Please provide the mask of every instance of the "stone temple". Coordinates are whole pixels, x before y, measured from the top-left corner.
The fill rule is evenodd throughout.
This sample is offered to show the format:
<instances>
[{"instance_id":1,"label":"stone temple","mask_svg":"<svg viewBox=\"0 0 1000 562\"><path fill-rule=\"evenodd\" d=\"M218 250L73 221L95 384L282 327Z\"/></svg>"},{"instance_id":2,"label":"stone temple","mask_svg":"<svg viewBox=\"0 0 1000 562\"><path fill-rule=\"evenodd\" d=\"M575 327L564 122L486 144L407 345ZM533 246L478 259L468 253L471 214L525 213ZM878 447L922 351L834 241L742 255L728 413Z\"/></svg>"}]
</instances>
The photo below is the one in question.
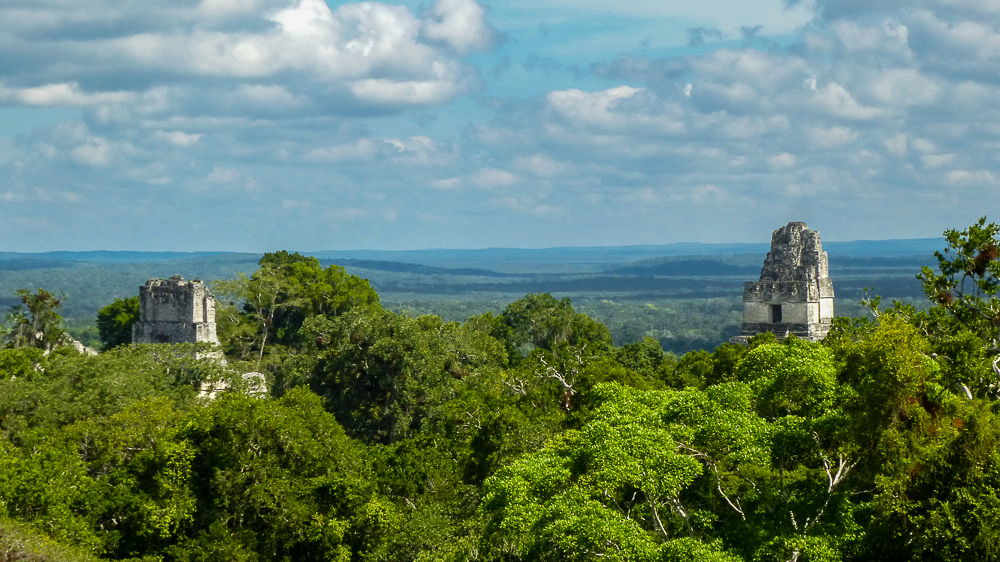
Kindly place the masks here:
<instances>
[{"instance_id":1,"label":"stone temple","mask_svg":"<svg viewBox=\"0 0 1000 562\"><path fill-rule=\"evenodd\" d=\"M763 332L771 332L780 338L790 335L813 341L820 340L828 334L834 313L834 292L828 269L828 257L821 245L818 232L809 230L804 222L791 222L772 233L771 248L764 262L759 281L746 283L744 289L744 318L740 334L732 339L733 343L745 343L750 337Z\"/></svg>"},{"instance_id":2,"label":"stone temple","mask_svg":"<svg viewBox=\"0 0 1000 562\"><path fill-rule=\"evenodd\" d=\"M133 343L190 343L205 342L218 344L215 316L215 299L203 282L197 280L187 281L178 275L168 279L149 279L140 289L140 318L133 326Z\"/></svg>"}]
</instances>

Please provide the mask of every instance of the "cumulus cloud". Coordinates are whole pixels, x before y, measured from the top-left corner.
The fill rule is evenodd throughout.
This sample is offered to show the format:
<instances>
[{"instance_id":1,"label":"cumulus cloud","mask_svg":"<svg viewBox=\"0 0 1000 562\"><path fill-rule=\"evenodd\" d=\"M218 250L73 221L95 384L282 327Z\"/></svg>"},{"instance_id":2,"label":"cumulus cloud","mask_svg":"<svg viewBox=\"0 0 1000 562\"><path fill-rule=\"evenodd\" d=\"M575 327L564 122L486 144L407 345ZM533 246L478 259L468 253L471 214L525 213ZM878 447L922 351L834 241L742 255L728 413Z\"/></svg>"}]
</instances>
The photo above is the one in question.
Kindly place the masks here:
<instances>
[{"instance_id":1,"label":"cumulus cloud","mask_svg":"<svg viewBox=\"0 0 1000 562\"><path fill-rule=\"evenodd\" d=\"M98 137L91 137L83 144L71 150L72 158L81 163L92 166L105 166L110 162L111 156L111 145L105 139Z\"/></svg>"},{"instance_id":2,"label":"cumulus cloud","mask_svg":"<svg viewBox=\"0 0 1000 562\"><path fill-rule=\"evenodd\" d=\"M678 205L758 206L784 212L797 209L819 217L818 209L844 208L848 201L904 202L915 213L943 188L958 188L995 198L1000 137L1000 9L979 0L920 0L916 2L833 2L820 1L817 20L801 31L801 40L784 48L714 48L702 54L660 59L626 54L591 65L592 75L608 84L605 88L555 89L533 106L527 105L477 129L475 138L494 154L506 154L513 169L603 202L643 212L634 197L616 197L613 193L672 194L661 201L648 197L644 203L670 213ZM906 229L896 214L875 225L860 224L857 216L841 214L843 236L857 236L857 228L867 228L873 237L889 224Z\"/></svg>"},{"instance_id":3,"label":"cumulus cloud","mask_svg":"<svg viewBox=\"0 0 1000 562\"><path fill-rule=\"evenodd\" d=\"M514 174L508 171L494 168L484 168L472 176L471 180L476 186L488 189L500 187L510 186L518 181L518 177Z\"/></svg>"},{"instance_id":4,"label":"cumulus cloud","mask_svg":"<svg viewBox=\"0 0 1000 562\"><path fill-rule=\"evenodd\" d=\"M609 49L601 61L583 59L553 21L545 38L532 22L530 47L519 45L516 26L502 30L515 40L503 42L484 4L473 0L434 0L418 11L388 2L345 3L332 8L321 0L206 0L172 3L158 0L108 11L100 0L16 0L0 9L0 105L74 109L65 122L3 141L0 174L11 180L0 190L0 201L57 206L71 203L50 186L74 185L78 207L99 200L101 213L127 218L198 214L191 200L225 203L257 232L286 232L293 226L327 234L344 222L358 221L333 233L366 246L370 231L356 233L358 224L379 223L385 245L395 237L437 246L459 244L636 243L702 237L731 240L799 218L837 238L909 236L967 221L963 200L995 201L1000 180L1000 8L991 0L815 0L814 21L778 41L750 28L741 39L726 27L723 39L700 31L701 44L672 56L652 55L663 51L602 36ZM487 238L500 231L517 231L503 241ZM485 93L446 105L484 87ZM267 210L284 209L280 223ZM218 218L205 210L203 224ZM194 226L184 232L198 241Z\"/></svg>"},{"instance_id":5,"label":"cumulus cloud","mask_svg":"<svg viewBox=\"0 0 1000 562\"><path fill-rule=\"evenodd\" d=\"M463 54L476 50L484 50L493 46L498 40L498 33L485 23L486 8L474 0L437 0L433 6L428 9L422 22L422 32L428 39L444 42L458 52Z\"/></svg>"},{"instance_id":6,"label":"cumulus cloud","mask_svg":"<svg viewBox=\"0 0 1000 562\"><path fill-rule=\"evenodd\" d=\"M647 90L624 85L598 92L585 92L576 89L550 92L547 96L548 105L553 112L572 125L610 131L620 131L640 129L649 129L669 133L683 132L684 126L679 114L681 110L677 105L663 102L650 95Z\"/></svg>"},{"instance_id":7,"label":"cumulus cloud","mask_svg":"<svg viewBox=\"0 0 1000 562\"><path fill-rule=\"evenodd\" d=\"M233 101L252 114L257 106L356 111L369 105L384 111L443 103L477 86L476 71L457 58L464 53L491 48L497 33L486 21L486 9L475 0L438 0L421 18L403 6L374 2L344 4L332 10L323 0L232 2L228 0L206 0L196 9L177 3L153 2L113 11L96 7L92 13L69 4L51 3L39 9L6 10L0 21L0 35L7 36L21 57L35 63L3 70L14 63L0 63L0 72L13 78L0 85L0 103L51 106L127 105L136 103L144 93L159 87L175 84L189 88L205 76L229 81ZM81 37L69 25L82 19L90 26L106 26L108 32ZM120 19L142 19L150 12L161 14L159 26L151 21L134 29L121 24ZM131 83L131 89L100 87L102 85ZM62 75L69 80L51 81L51 75Z\"/></svg>"},{"instance_id":8,"label":"cumulus cloud","mask_svg":"<svg viewBox=\"0 0 1000 562\"><path fill-rule=\"evenodd\" d=\"M455 159L454 147L437 143L424 135L404 138L378 138L364 137L349 143L334 144L316 148L309 151L303 156L307 162L334 163L344 163L348 162L365 163L384 162L395 166L416 167L430 167L447 163Z\"/></svg>"},{"instance_id":9,"label":"cumulus cloud","mask_svg":"<svg viewBox=\"0 0 1000 562\"><path fill-rule=\"evenodd\" d=\"M57 106L62 107L85 107L103 105L125 104L135 101L138 97L135 93L126 91L110 92L82 92L78 83L54 83L31 87L17 88L7 87L0 80L0 104L9 105L23 105L49 107Z\"/></svg>"}]
</instances>

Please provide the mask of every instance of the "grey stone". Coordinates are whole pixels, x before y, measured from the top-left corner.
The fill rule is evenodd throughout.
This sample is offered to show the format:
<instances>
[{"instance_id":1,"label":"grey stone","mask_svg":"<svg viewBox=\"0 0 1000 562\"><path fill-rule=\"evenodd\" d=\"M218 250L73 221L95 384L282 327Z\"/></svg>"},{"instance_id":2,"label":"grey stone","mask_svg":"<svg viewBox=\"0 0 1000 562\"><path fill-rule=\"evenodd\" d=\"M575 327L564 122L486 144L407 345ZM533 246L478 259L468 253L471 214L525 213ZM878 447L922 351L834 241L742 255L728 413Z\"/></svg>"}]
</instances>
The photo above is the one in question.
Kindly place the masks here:
<instances>
[{"instance_id":1,"label":"grey stone","mask_svg":"<svg viewBox=\"0 0 1000 562\"><path fill-rule=\"evenodd\" d=\"M219 345L216 331L215 310L215 298L200 280L185 281L182 276L176 275L168 279L149 279L140 290L140 317L133 327L133 343L171 344L204 342ZM242 386L247 394L254 397L263 397L267 395L267 385L263 374L255 372L238 374L226 368L226 360L220 350L211 351L195 353L195 358L216 361L224 368L225 375L218 379L197 381L196 386L201 397L210 401L222 393L230 390L230 380L236 377L242 377Z\"/></svg>"},{"instance_id":2,"label":"grey stone","mask_svg":"<svg viewBox=\"0 0 1000 562\"><path fill-rule=\"evenodd\" d=\"M791 222L772 233L771 248L764 262L759 281L746 283L744 289L744 319L740 334L731 340L735 343L745 343L752 336L762 332L771 332L780 337L792 335L813 341L821 340L829 332L834 312L834 290L829 276L828 255L822 248L818 232L809 230L804 222Z\"/></svg>"},{"instance_id":3,"label":"grey stone","mask_svg":"<svg viewBox=\"0 0 1000 562\"><path fill-rule=\"evenodd\" d=\"M215 308L215 298L200 280L186 281L178 274L168 279L149 279L144 286L140 288L140 318L133 326L133 343L144 343L169 344L206 342L216 344L220 343L216 333Z\"/></svg>"}]
</instances>

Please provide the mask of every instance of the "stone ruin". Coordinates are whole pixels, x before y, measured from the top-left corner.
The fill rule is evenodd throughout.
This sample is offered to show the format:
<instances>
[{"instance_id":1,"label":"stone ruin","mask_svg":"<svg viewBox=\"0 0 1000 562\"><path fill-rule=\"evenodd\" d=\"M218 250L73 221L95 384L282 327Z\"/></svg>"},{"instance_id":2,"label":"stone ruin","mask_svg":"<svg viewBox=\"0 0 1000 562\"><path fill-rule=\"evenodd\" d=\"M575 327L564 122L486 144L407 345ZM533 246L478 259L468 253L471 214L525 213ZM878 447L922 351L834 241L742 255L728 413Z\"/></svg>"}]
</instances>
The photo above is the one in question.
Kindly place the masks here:
<instances>
[{"instance_id":1,"label":"stone ruin","mask_svg":"<svg viewBox=\"0 0 1000 562\"><path fill-rule=\"evenodd\" d=\"M780 338L790 335L816 342L825 337L829 331L834 313L834 292L828 269L828 257L821 245L818 232L809 230L805 222L791 222L772 233L771 248L764 262L759 281L746 283L744 289L744 318L740 334L730 341L745 344L753 335L770 331Z\"/></svg>"},{"instance_id":2,"label":"stone ruin","mask_svg":"<svg viewBox=\"0 0 1000 562\"><path fill-rule=\"evenodd\" d=\"M133 343L173 344L201 342L219 344L216 330L215 311L215 298L201 280L185 281L179 274L167 279L149 279L140 289L140 318L133 326ZM264 375L256 371L236 375L243 379L247 394L258 397L267 396L267 385ZM211 400L229 389L229 383L224 380L198 382L198 389L201 397ZM216 360L225 368L226 361L220 350L194 354L196 358Z\"/></svg>"},{"instance_id":3,"label":"stone ruin","mask_svg":"<svg viewBox=\"0 0 1000 562\"><path fill-rule=\"evenodd\" d=\"M140 318L133 326L133 343L144 343L167 344L204 342L218 344L215 316L215 299L203 282L199 280L186 281L178 274L168 279L149 279L140 289Z\"/></svg>"}]
</instances>

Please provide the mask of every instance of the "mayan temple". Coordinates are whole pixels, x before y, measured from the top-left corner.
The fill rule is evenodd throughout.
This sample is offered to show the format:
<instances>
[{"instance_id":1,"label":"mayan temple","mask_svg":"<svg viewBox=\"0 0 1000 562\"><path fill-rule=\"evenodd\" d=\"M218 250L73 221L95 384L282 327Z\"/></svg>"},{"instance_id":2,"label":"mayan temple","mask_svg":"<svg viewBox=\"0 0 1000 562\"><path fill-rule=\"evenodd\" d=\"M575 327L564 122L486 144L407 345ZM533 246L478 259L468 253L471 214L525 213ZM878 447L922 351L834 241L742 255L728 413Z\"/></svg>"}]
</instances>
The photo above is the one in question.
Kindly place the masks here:
<instances>
[{"instance_id":1,"label":"mayan temple","mask_svg":"<svg viewBox=\"0 0 1000 562\"><path fill-rule=\"evenodd\" d=\"M772 233L771 247L763 265L759 281L746 283L744 289L744 316L741 333L731 341L744 344L750 337L763 332L771 332L780 337L791 335L813 341L821 340L829 331L834 313L834 292L828 269L828 255L822 248L818 232L809 230L804 222L791 222Z\"/></svg>"},{"instance_id":2,"label":"mayan temple","mask_svg":"<svg viewBox=\"0 0 1000 562\"><path fill-rule=\"evenodd\" d=\"M180 276L175 276L169 279L149 279L144 286L140 288L140 318L133 326L133 343L195 343L199 342L220 343L216 333L215 310L215 300L204 283L198 280L186 281Z\"/></svg>"}]
</instances>

